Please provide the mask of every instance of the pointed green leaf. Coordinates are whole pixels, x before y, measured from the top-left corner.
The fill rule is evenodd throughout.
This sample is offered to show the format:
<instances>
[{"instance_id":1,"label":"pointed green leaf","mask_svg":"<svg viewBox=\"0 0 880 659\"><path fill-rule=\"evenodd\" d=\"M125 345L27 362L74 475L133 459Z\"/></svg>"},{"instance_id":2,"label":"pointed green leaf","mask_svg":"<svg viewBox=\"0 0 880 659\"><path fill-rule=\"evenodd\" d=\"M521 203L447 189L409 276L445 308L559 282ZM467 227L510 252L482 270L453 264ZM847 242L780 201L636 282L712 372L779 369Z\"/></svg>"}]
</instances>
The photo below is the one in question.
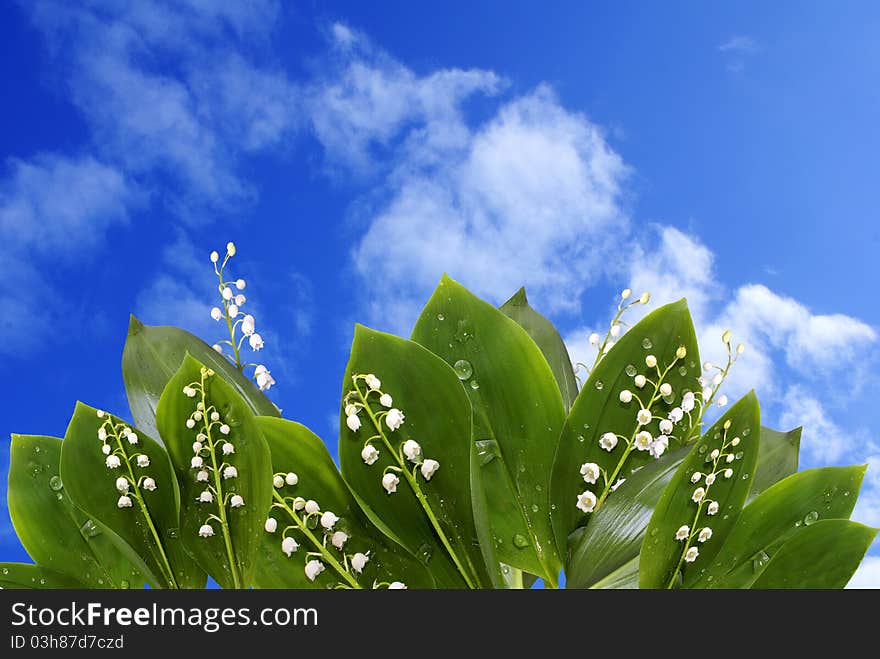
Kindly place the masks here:
<instances>
[{"instance_id":1,"label":"pointed green leaf","mask_svg":"<svg viewBox=\"0 0 880 659\"><path fill-rule=\"evenodd\" d=\"M405 422L395 431L390 430L383 416L389 409L380 404L378 391L372 391L366 398L369 409L358 412L362 426L355 433L347 427L345 414L341 413L339 456L343 475L364 509L373 521L413 554L425 561L439 587L489 586L489 578L484 566L472 509L470 469L472 446L471 408L466 395L452 369L440 359L416 343L357 325L350 357L343 381L343 403L362 404L368 387L362 379L353 385L353 375L375 374L381 381L381 391L393 397L393 407L404 412ZM439 461L440 467L430 480L426 480L415 466L402 457L401 446L409 438L420 443L424 457ZM389 494L382 486L383 472L388 471L400 478L396 491ZM370 442L380 453L372 466L365 463L360 452ZM354 386L358 387L360 395L350 396Z\"/></svg>"},{"instance_id":2,"label":"pointed green leaf","mask_svg":"<svg viewBox=\"0 0 880 659\"><path fill-rule=\"evenodd\" d=\"M756 498L744 509L736 525L728 536L713 562L695 583L693 587L714 588L748 588L759 578L769 562L788 540L820 519L848 518L853 510L865 471L863 466L812 469L794 474L778 482ZM762 429L761 440L763 445L765 429Z\"/></svg>"},{"instance_id":3,"label":"pointed green leaf","mask_svg":"<svg viewBox=\"0 0 880 659\"><path fill-rule=\"evenodd\" d=\"M750 501L775 483L796 472L798 467L799 449L802 428L796 428L787 432L781 432L762 426L761 433L761 440L755 474L748 500Z\"/></svg>"},{"instance_id":4,"label":"pointed green leaf","mask_svg":"<svg viewBox=\"0 0 880 659\"><path fill-rule=\"evenodd\" d=\"M110 541L106 535L94 532L97 528L82 511L76 508L65 489L60 474L62 441L55 437L12 435L9 475L8 500L10 516L18 537L32 559L43 567L94 588L142 587L143 580L133 566Z\"/></svg>"},{"instance_id":5,"label":"pointed green leaf","mask_svg":"<svg viewBox=\"0 0 880 659\"><path fill-rule=\"evenodd\" d=\"M666 454L659 459L646 465L633 474L608 498L606 503L593 517L590 524L575 531L569 539L570 550L566 570L566 588L583 588L592 587L622 566L638 556L645 533L656 503L691 447L684 447Z\"/></svg>"},{"instance_id":6,"label":"pointed green leaf","mask_svg":"<svg viewBox=\"0 0 880 659\"><path fill-rule=\"evenodd\" d=\"M5 589L73 589L94 588L95 586L85 584L65 574L37 565L18 563L0 563L0 588Z\"/></svg>"},{"instance_id":7,"label":"pointed green leaf","mask_svg":"<svg viewBox=\"0 0 880 659\"><path fill-rule=\"evenodd\" d=\"M656 309L623 335L592 371L574 404L566 420L553 465L551 502L556 506L552 519L557 544L563 552L568 537L575 529L588 523L591 515L576 508L578 494L588 489L594 493L600 502L596 509L601 509L603 497L618 478L627 478L633 470L654 460L647 451L630 450L622 439L610 452L601 448L599 442L602 435L609 432L632 439L639 428L636 417L640 404L635 397L629 404L619 401L620 392L626 389L643 398L649 398L654 388L650 382L640 389L634 383L634 377L641 374L656 381L656 371L646 366L646 356L655 355L659 368L670 368L664 381L671 385L674 398L670 404L658 398L652 410L656 416L666 417L669 410L680 404L683 393L688 390L699 391L697 378L702 375L695 333L686 302L681 300ZM591 488L584 481L580 473L581 464L595 462L610 479L606 485L603 478ZM687 415L675 428L670 449L691 433L690 419ZM646 428L654 436L659 435L658 421L654 420ZM676 352L683 345L687 353L684 358L676 358Z\"/></svg>"},{"instance_id":8,"label":"pointed green leaf","mask_svg":"<svg viewBox=\"0 0 880 659\"><path fill-rule=\"evenodd\" d=\"M676 585L680 576L682 585L689 587L698 577L701 570L709 567L739 516L751 485L759 448L760 426L759 404L754 392L750 392L730 408L704 435L685 459L664 491L652 515L640 553L639 588L667 588ZM711 529L711 537L700 541L700 533L705 529ZM695 560L688 560L686 552L692 549L698 552ZM677 530L684 529L685 538L677 540Z\"/></svg>"},{"instance_id":9,"label":"pointed green leaf","mask_svg":"<svg viewBox=\"0 0 880 659\"><path fill-rule=\"evenodd\" d=\"M272 467L269 449L249 405L221 375L187 354L178 370L165 386L157 410L157 423L170 455L180 486L180 533L184 544L202 568L224 588L242 588L252 585L257 550L262 539L266 517L272 498ZM202 538L199 530L205 523L211 526L214 535ZM203 433L206 437L196 456L193 445ZM207 491L212 494L213 501L200 502L200 496ZM237 507L232 505L234 496L243 497L244 505ZM193 457L200 457L204 468L193 468ZM225 455L222 446L230 443L235 452ZM201 470L208 474L206 482L198 480ZM195 389L193 397L184 393L184 387ZM197 415L199 403L204 411L200 419ZM191 429L186 422L192 417L195 422ZM225 471L229 466L235 470L235 476ZM215 412L218 416L216 421L210 418ZM226 521L222 524L210 516Z\"/></svg>"},{"instance_id":10,"label":"pointed green leaf","mask_svg":"<svg viewBox=\"0 0 880 659\"><path fill-rule=\"evenodd\" d=\"M434 584L426 568L404 549L377 529L363 513L338 471L322 440L303 425L288 420L258 416L257 421L270 447L274 472L283 475L295 473L295 485L284 484L273 493L275 505L268 514L278 523L275 531L263 533L254 583L257 588L331 588L339 586L370 588L374 582L387 583L400 580L410 588L430 588ZM318 514L307 519L303 510L296 511L295 497L318 502L320 512L331 511L339 518L332 530L325 530L318 522ZM319 558L326 567L313 582L306 577L303 566L312 558ZM368 555L369 560L359 573L351 568L351 557L358 552ZM299 546L289 557L284 553L281 546L284 537L293 537ZM348 536L340 551L332 543L332 532L343 532ZM324 557L307 556L307 552L317 552Z\"/></svg>"},{"instance_id":11,"label":"pointed green leaf","mask_svg":"<svg viewBox=\"0 0 880 659\"><path fill-rule=\"evenodd\" d=\"M570 409L578 393L577 383L569 354L561 335L550 321L529 305L524 287L520 289L500 307L501 311L524 329L540 349L552 371L560 391L566 412Z\"/></svg>"},{"instance_id":12,"label":"pointed green leaf","mask_svg":"<svg viewBox=\"0 0 880 659\"><path fill-rule=\"evenodd\" d=\"M841 589L849 582L879 530L847 520L830 519L819 521L793 536L776 554L753 585L752 589Z\"/></svg>"},{"instance_id":13,"label":"pointed green leaf","mask_svg":"<svg viewBox=\"0 0 880 659\"><path fill-rule=\"evenodd\" d=\"M130 428L136 435L136 443L129 442L120 431L111 430L128 424L104 411L100 418L96 409L78 402L62 443L60 467L64 488L76 506L92 518L95 524L89 527L86 536L99 533L107 534L154 588L198 588L204 585L205 577L185 551L177 534L179 492L167 453L160 444L136 428ZM118 478L127 478L130 507L118 507L121 494L116 483ZM109 457L102 452L103 441L97 435L102 427L107 433L106 445L113 451ZM107 466L107 459L114 456L121 462L113 469ZM151 477L155 483L155 490L150 490L143 481ZM147 456L148 466L139 466L138 456Z\"/></svg>"},{"instance_id":14,"label":"pointed green leaf","mask_svg":"<svg viewBox=\"0 0 880 659\"><path fill-rule=\"evenodd\" d=\"M254 415L279 416L278 409L255 385L209 345L194 335L177 327L144 325L132 314L122 358L123 379L135 424L150 436L159 437L156 422L156 411L162 391L169 380L178 370L187 353L214 370L243 398Z\"/></svg>"},{"instance_id":15,"label":"pointed green leaf","mask_svg":"<svg viewBox=\"0 0 880 659\"><path fill-rule=\"evenodd\" d=\"M455 369L474 408L474 430L497 559L506 564L540 576L555 584L562 564L556 551L549 519L549 477L560 431L564 421L564 409L559 389L552 372L540 350L524 329L493 306L479 299L449 277L444 276L423 311L413 331L412 339L439 356Z\"/></svg>"}]
</instances>

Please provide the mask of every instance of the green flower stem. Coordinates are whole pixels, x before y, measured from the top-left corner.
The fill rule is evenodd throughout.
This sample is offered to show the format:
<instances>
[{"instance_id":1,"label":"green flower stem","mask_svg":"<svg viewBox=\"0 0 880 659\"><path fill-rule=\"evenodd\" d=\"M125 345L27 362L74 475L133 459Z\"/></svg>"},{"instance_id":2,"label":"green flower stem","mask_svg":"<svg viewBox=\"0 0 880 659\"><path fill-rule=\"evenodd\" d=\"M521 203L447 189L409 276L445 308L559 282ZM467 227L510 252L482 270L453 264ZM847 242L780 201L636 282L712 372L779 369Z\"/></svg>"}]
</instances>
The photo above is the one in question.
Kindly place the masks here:
<instances>
[{"instance_id":1,"label":"green flower stem","mask_svg":"<svg viewBox=\"0 0 880 659\"><path fill-rule=\"evenodd\" d=\"M243 588L242 580L236 559L228 522L221 478L220 469L216 458L215 445L211 435L211 427L214 423L210 421L210 411L214 409L213 405L209 408L206 401L205 384L205 377L204 372L201 377L201 399L205 433L212 463L212 469L214 480L214 487L216 491L220 524L233 581L234 588L239 589Z\"/></svg>"},{"instance_id":2,"label":"green flower stem","mask_svg":"<svg viewBox=\"0 0 880 659\"><path fill-rule=\"evenodd\" d=\"M329 563L348 584L351 588L360 589L362 588L355 578L351 575L327 549L323 542L319 541L308 527L304 519L300 518L277 491L273 489L273 496L276 502L274 505L284 510L293 519L297 526L316 548L322 559Z\"/></svg>"},{"instance_id":3,"label":"green flower stem","mask_svg":"<svg viewBox=\"0 0 880 659\"><path fill-rule=\"evenodd\" d=\"M129 480L134 490L135 497L152 535L159 551L163 569L165 576L168 580L168 585L173 589L179 588L165 550L162 540L159 535L151 517L149 510L144 501L142 493L139 486L139 480L135 475L131 467L130 459L126 452L115 423L111 421L111 428L116 440L118 449L125 458L125 463L129 476Z\"/></svg>"},{"instance_id":4,"label":"green flower stem","mask_svg":"<svg viewBox=\"0 0 880 659\"><path fill-rule=\"evenodd\" d=\"M429 504L417 481L410 473L382 429L381 424L369 405L367 399L361 393L356 380L354 384L355 391L361 400L365 410L390 454L394 455L400 469L440 539L469 588L475 590L476 586L472 578L453 549L450 542ZM476 572L468 557L468 566L472 572Z\"/></svg>"}]
</instances>

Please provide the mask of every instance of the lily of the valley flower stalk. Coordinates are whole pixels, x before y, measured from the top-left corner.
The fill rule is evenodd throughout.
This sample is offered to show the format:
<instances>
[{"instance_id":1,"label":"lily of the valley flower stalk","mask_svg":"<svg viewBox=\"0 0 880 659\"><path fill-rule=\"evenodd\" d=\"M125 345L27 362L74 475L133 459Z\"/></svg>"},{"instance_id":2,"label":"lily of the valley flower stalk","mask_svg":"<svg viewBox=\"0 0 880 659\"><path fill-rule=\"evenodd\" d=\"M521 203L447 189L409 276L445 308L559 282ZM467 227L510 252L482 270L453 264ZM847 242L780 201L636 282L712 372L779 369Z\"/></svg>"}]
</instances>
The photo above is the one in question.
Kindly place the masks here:
<instances>
[{"instance_id":1,"label":"lily of the valley flower stalk","mask_svg":"<svg viewBox=\"0 0 880 659\"><path fill-rule=\"evenodd\" d=\"M264 340L256 330L254 315L243 313L242 308L248 300L243 292L246 287L246 281L242 278L227 280L223 275L229 260L237 251L234 243L229 241L222 263L217 251L213 251L210 256L218 282L218 288L222 307L216 306L211 309L210 314L215 321L226 320L230 338L218 342L213 345L214 350L223 355L242 372L249 367L254 367L253 377L261 391L265 391L275 384L275 380L265 365L254 363L243 363L241 357L241 349L246 339L251 349L256 352L264 348ZM224 351L224 346L228 346L233 350L231 356ZM241 337L237 338L237 331L241 331Z\"/></svg>"},{"instance_id":2,"label":"lily of the valley flower stalk","mask_svg":"<svg viewBox=\"0 0 880 659\"><path fill-rule=\"evenodd\" d=\"M336 588L362 589L357 579L370 560L370 551L347 553L344 549L352 537L340 527L341 519L331 510L322 510L317 501L296 496L300 479L295 472L273 474L273 496L272 513L266 520L264 527L266 534L277 534L279 527L279 518L288 518L291 522L280 531L280 551L289 558L298 552L300 545L291 533L300 532L311 548L303 554L305 562L303 568L306 578L314 582L329 566L339 579ZM376 583L373 587L380 587L387 584Z\"/></svg>"},{"instance_id":3,"label":"lily of the valley flower stalk","mask_svg":"<svg viewBox=\"0 0 880 659\"><path fill-rule=\"evenodd\" d=\"M101 443L101 452L104 457L105 466L113 474L119 474L113 481L113 486L118 496L116 506L121 509L132 509L136 502L159 552L159 563L168 587L176 589L178 586L166 552L163 541L158 532L149 509L149 495L159 488L158 482L149 474L150 458L139 450L140 440L135 431L123 422L116 419L102 410L97 410L97 417L103 420L97 431L97 438Z\"/></svg>"},{"instance_id":4,"label":"lily of the valley flower stalk","mask_svg":"<svg viewBox=\"0 0 880 659\"><path fill-rule=\"evenodd\" d=\"M395 495L403 478L416 497L438 537L452 559L469 588L475 588L475 569L466 555L463 561L457 554L422 489L441 468L441 463L436 459L425 457L419 443L411 438L401 442L396 447L390 436L405 424L405 413L395 406L391 394L381 389L381 380L375 375L371 373L352 375L353 389L346 394L342 402L347 428L356 433L363 425L359 414L363 411L374 433L365 440L361 453L362 460L368 466L372 466L377 460L382 450L387 450L393 462L384 468L378 482L388 496ZM396 588L393 582L387 587Z\"/></svg>"},{"instance_id":5,"label":"lily of the valley flower stalk","mask_svg":"<svg viewBox=\"0 0 880 659\"><path fill-rule=\"evenodd\" d=\"M208 539L215 535L215 525L219 527L235 589L245 587L235 554L231 536L229 519L237 510L246 507L246 500L237 492L236 481L239 476L238 468L232 462L235 455L235 435L209 397L209 383L216 373L212 370L202 366L199 381L190 383L181 390L187 398L198 399L194 409L185 423L187 429L195 433L192 448L193 455L190 466L195 482L204 487L197 500L207 510L211 510L198 530L198 536Z\"/></svg>"}]
</instances>

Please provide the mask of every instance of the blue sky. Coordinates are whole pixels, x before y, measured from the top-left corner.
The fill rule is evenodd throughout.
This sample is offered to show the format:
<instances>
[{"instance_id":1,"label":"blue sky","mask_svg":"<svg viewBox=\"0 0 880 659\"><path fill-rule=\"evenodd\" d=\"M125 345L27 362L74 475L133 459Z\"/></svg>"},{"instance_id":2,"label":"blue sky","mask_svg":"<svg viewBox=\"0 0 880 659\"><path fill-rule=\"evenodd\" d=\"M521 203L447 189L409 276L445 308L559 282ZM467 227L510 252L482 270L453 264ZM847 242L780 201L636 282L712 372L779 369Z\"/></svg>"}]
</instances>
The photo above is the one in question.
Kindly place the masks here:
<instances>
[{"instance_id":1,"label":"blue sky","mask_svg":"<svg viewBox=\"0 0 880 659\"><path fill-rule=\"evenodd\" d=\"M731 397L756 387L766 423L783 429L805 424L802 465L870 463L856 519L880 526L880 442L872 425L873 371L878 366L875 256L880 240L876 186L880 7L871 2L676 3L674 12L660 3L435 3L234 3L195 1L150 3L50 2L5 3L0 10L0 121L0 290L3 432L62 434L76 399L126 414L119 364L130 311L149 324L177 323L212 341L223 337L207 313L214 300L208 253L233 239L239 247L233 270L248 281L248 303L267 345L261 356L279 382L270 394L288 416L304 422L334 445L339 386L355 321L405 334L443 271L497 303L525 283L531 301L557 323L576 356L587 353L586 335L607 320L617 292L625 286L651 290L657 303L687 295L709 357L727 325L749 348L728 387ZM23 560L3 502L0 506L0 559ZM880 544L856 580L880 586ZM0 471L8 469L8 443L1 442Z\"/></svg>"}]
</instances>

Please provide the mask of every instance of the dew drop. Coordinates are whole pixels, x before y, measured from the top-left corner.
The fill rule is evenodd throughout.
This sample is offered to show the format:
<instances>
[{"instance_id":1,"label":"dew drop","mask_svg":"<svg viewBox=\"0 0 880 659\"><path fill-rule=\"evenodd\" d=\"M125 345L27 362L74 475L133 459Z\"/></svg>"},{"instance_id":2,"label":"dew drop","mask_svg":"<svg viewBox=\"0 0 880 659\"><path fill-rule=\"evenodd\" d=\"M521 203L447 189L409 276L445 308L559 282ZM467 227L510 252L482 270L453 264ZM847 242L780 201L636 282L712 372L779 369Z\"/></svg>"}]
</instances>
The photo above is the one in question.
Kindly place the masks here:
<instances>
[{"instance_id":1,"label":"dew drop","mask_svg":"<svg viewBox=\"0 0 880 659\"><path fill-rule=\"evenodd\" d=\"M455 362L454 367L456 374L460 380L466 380L470 378L473 373L473 369L471 363L463 358Z\"/></svg>"},{"instance_id":2,"label":"dew drop","mask_svg":"<svg viewBox=\"0 0 880 659\"><path fill-rule=\"evenodd\" d=\"M437 320L441 321L445 320L445 316L442 313L438 313L437 316Z\"/></svg>"},{"instance_id":3,"label":"dew drop","mask_svg":"<svg viewBox=\"0 0 880 659\"><path fill-rule=\"evenodd\" d=\"M603 381L599 380L597 380L595 384L595 388L598 390L602 390L604 386L604 385Z\"/></svg>"},{"instance_id":4,"label":"dew drop","mask_svg":"<svg viewBox=\"0 0 880 659\"><path fill-rule=\"evenodd\" d=\"M848 497L850 494L850 492L849 491L845 491L844 494L844 496Z\"/></svg>"},{"instance_id":5,"label":"dew drop","mask_svg":"<svg viewBox=\"0 0 880 659\"><path fill-rule=\"evenodd\" d=\"M628 376L632 377L636 375L637 373L637 369L633 364L629 364L625 367L625 371Z\"/></svg>"},{"instance_id":6,"label":"dew drop","mask_svg":"<svg viewBox=\"0 0 880 659\"><path fill-rule=\"evenodd\" d=\"M740 458L741 460L744 454L742 451L735 453L735 459L739 460Z\"/></svg>"},{"instance_id":7,"label":"dew drop","mask_svg":"<svg viewBox=\"0 0 880 659\"><path fill-rule=\"evenodd\" d=\"M578 435L577 440L581 443L585 442L585 437L582 435Z\"/></svg>"},{"instance_id":8,"label":"dew drop","mask_svg":"<svg viewBox=\"0 0 880 659\"><path fill-rule=\"evenodd\" d=\"M664 395L663 400L666 404L670 404L674 403L675 399L675 395L673 394L668 395L670 396L665 396Z\"/></svg>"},{"instance_id":9,"label":"dew drop","mask_svg":"<svg viewBox=\"0 0 880 659\"><path fill-rule=\"evenodd\" d=\"M709 447L705 444L703 444L699 447L698 452L701 454L705 454L708 448Z\"/></svg>"},{"instance_id":10,"label":"dew drop","mask_svg":"<svg viewBox=\"0 0 880 659\"><path fill-rule=\"evenodd\" d=\"M584 423L583 425L583 429L585 430L589 430L590 426L588 423Z\"/></svg>"},{"instance_id":11,"label":"dew drop","mask_svg":"<svg viewBox=\"0 0 880 659\"><path fill-rule=\"evenodd\" d=\"M678 371L681 376L686 376L688 372L687 368L684 366L680 366L682 367L679 367Z\"/></svg>"},{"instance_id":12,"label":"dew drop","mask_svg":"<svg viewBox=\"0 0 880 659\"><path fill-rule=\"evenodd\" d=\"M538 505L534 504L532 504L531 507L531 511L534 513L538 513L539 509Z\"/></svg>"},{"instance_id":13,"label":"dew drop","mask_svg":"<svg viewBox=\"0 0 880 659\"><path fill-rule=\"evenodd\" d=\"M81 534L87 538L92 538L97 536L101 534L101 530L93 521L89 519L81 526L80 530Z\"/></svg>"},{"instance_id":14,"label":"dew drop","mask_svg":"<svg viewBox=\"0 0 880 659\"><path fill-rule=\"evenodd\" d=\"M476 379L472 379L470 382L470 386L473 390L477 390L480 387L479 383Z\"/></svg>"},{"instance_id":15,"label":"dew drop","mask_svg":"<svg viewBox=\"0 0 880 659\"><path fill-rule=\"evenodd\" d=\"M496 458L498 454L498 446L496 440L492 439L483 439L475 442L479 464L482 466L486 465Z\"/></svg>"},{"instance_id":16,"label":"dew drop","mask_svg":"<svg viewBox=\"0 0 880 659\"><path fill-rule=\"evenodd\" d=\"M40 578L40 584L45 586L46 582L45 578Z\"/></svg>"},{"instance_id":17,"label":"dew drop","mask_svg":"<svg viewBox=\"0 0 880 659\"><path fill-rule=\"evenodd\" d=\"M62 493L60 492L59 491L56 495L56 499L59 501L62 501L63 499L64 498Z\"/></svg>"},{"instance_id":18,"label":"dew drop","mask_svg":"<svg viewBox=\"0 0 880 659\"><path fill-rule=\"evenodd\" d=\"M120 583L121 588L124 589L129 589L130 587L130 582L126 580L122 580Z\"/></svg>"},{"instance_id":19,"label":"dew drop","mask_svg":"<svg viewBox=\"0 0 880 659\"><path fill-rule=\"evenodd\" d=\"M424 563L428 563L433 555L433 549L429 544L425 543L420 546L418 552L419 556Z\"/></svg>"},{"instance_id":20,"label":"dew drop","mask_svg":"<svg viewBox=\"0 0 880 659\"><path fill-rule=\"evenodd\" d=\"M811 511L803 518L804 525L808 526L811 525L818 520L819 516L818 511Z\"/></svg>"},{"instance_id":21,"label":"dew drop","mask_svg":"<svg viewBox=\"0 0 880 659\"><path fill-rule=\"evenodd\" d=\"M749 428L745 428L742 432L742 436L747 436L750 434L750 430Z\"/></svg>"},{"instance_id":22,"label":"dew drop","mask_svg":"<svg viewBox=\"0 0 880 659\"><path fill-rule=\"evenodd\" d=\"M652 529L650 536L651 534L652 538L653 536L657 535L658 531L658 529L656 528Z\"/></svg>"},{"instance_id":23,"label":"dew drop","mask_svg":"<svg viewBox=\"0 0 880 659\"><path fill-rule=\"evenodd\" d=\"M4 575L8 575L9 573L9 572L8 568L4 568L3 567L2 572Z\"/></svg>"},{"instance_id":24,"label":"dew drop","mask_svg":"<svg viewBox=\"0 0 880 659\"><path fill-rule=\"evenodd\" d=\"M509 566L505 565L503 566L502 567L502 573L506 575L510 573L510 569Z\"/></svg>"},{"instance_id":25,"label":"dew drop","mask_svg":"<svg viewBox=\"0 0 880 659\"><path fill-rule=\"evenodd\" d=\"M512 541L514 546L519 549L525 549L528 545L528 541L524 535L518 533L513 536Z\"/></svg>"},{"instance_id":26,"label":"dew drop","mask_svg":"<svg viewBox=\"0 0 880 659\"><path fill-rule=\"evenodd\" d=\"M63 485L62 480L59 475L55 475L50 478L49 483L50 488L54 491L58 491L62 489Z\"/></svg>"},{"instance_id":27,"label":"dew drop","mask_svg":"<svg viewBox=\"0 0 880 659\"><path fill-rule=\"evenodd\" d=\"M642 340L641 344L644 349L649 349L653 347L653 343L652 343L651 339L646 337Z\"/></svg>"},{"instance_id":28,"label":"dew drop","mask_svg":"<svg viewBox=\"0 0 880 659\"><path fill-rule=\"evenodd\" d=\"M750 475L749 473L743 473L742 478L742 480L748 480Z\"/></svg>"},{"instance_id":29,"label":"dew drop","mask_svg":"<svg viewBox=\"0 0 880 659\"><path fill-rule=\"evenodd\" d=\"M42 449L38 446L36 446L34 450L36 452L34 453L39 453L41 450Z\"/></svg>"},{"instance_id":30,"label":"dew drop","mask_svg":"<svg viewBox=\"0 0 880 659\"><path fill-rule=\"evenodd\" d=\"M101 585L103 585L104 581L102 578L99 578L98 580L98 584Z\"/></svg>"},{"instance_id":31,"label":"dew drop","mask_svg":"<svg viewBox=\"0 0 880 659\"><path fill-rule=\"evenodd\" d=\"M536 484L535 486L535 490L540 493L541 491L542 493L542 487L540 484Z\"/></svg>"},{"instance_id":32,"label":"dew drop","mask_svg":"<svg viewBox=\"0 0 880 659\"><path fill-rule=\"evenodd\" d=\"M551 510L554 511L555 511L557 507L556 504L551 504Z\"/></svg>"},{"instance_id":33,"label":"dew drop","mask_svg":"<svg viewBox=\"0 0 880 659\"><path fill-rule=\"evenodd\" d=\"M179 529L177 528L169 528L166 533L169 538L175 538L175 539L179 537Z\"/></svg>"}]
</instances>

